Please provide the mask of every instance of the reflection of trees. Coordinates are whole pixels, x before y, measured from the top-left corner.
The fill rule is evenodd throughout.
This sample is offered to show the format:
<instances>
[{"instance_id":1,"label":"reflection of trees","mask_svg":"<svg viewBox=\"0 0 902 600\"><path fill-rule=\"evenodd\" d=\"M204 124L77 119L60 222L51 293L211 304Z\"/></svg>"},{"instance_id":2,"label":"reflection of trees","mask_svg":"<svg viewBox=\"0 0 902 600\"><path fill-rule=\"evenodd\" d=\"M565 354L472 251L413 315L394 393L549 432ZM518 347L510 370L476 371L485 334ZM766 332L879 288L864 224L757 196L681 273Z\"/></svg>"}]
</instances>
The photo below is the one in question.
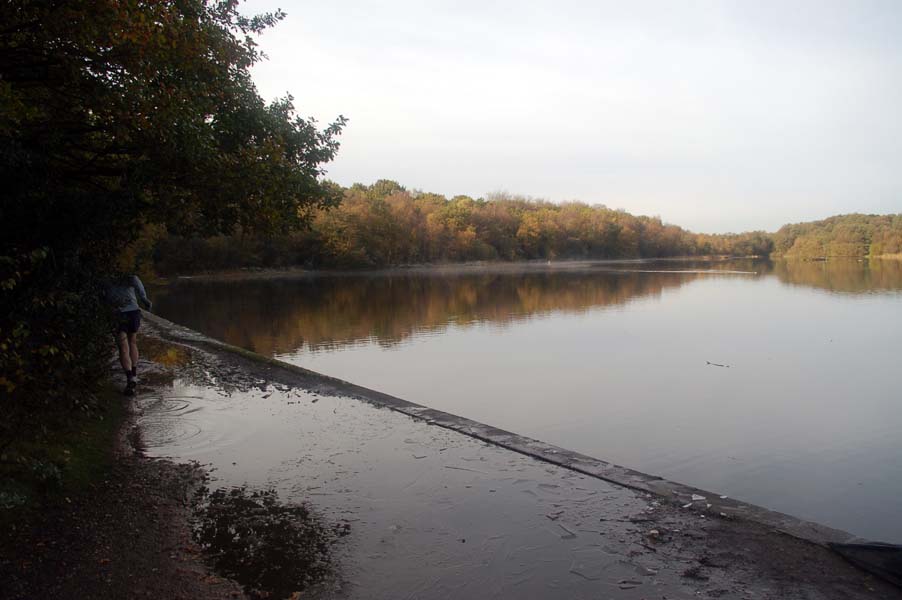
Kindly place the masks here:
<instances>
[{"instance_id":1,"label":"reflection of trees","mask_svg":"<svg viewBox=\"0 0 902 600\"><path fill-rule=\"evenodd\" d=\"M902 290L902 261L876 259L863 262L855 260L806 261L792 260L778 261L773 264L773 271L782 283L819 288L837 292L858 293L875 291Z\"/></svg>"},{"instance_id":2,"label":"reflection of trees","mask_svg":"<svg viewBox=\"0 0 902 600\"><path fill-rule=\"evenodd\" d=\"M552 312L580 313L596 307L623 304L635 298L660 295L662 290L702 276L694 273L593 273L582 272L507 274L464 274L435 276L385 275L381 276L317 277L275 280L188 283L160 293L157 305L164 316L217 338L268 355L290 352L302 347L323 349L372 339L390 347L417 332L446 329L451 322L463 327L486 322L503 325Z\"/></svg>"},{"instance_id":3,"label":"reflection of trees","mask_svg":"<svg viewBox=\"0 0 902 600\"><path fill-rule=\"evenodd\" d=\"M441 331L453 323L464 327L487 322L501 326L553 312L580 313L594 308L623 304L640 297L656 297L666 288L677 287L698 278L717 276L694 273L638 272L663 267L647 264L619 265L624 271L614 272L584 268L560 271L469 272L328 276L208 282L186 282L158 292L157 304L162 315L219 339L268 355L291 352L300 348L319 349L344 346L371 340L389 347L418 332ZM751 263L745 262L670 263L662 266L669 269L740 270L774 273L782 283L853 293L886 290L902 290L902 261L872 261L869 267L856 261Z\"/></svg>"}]
</instances>

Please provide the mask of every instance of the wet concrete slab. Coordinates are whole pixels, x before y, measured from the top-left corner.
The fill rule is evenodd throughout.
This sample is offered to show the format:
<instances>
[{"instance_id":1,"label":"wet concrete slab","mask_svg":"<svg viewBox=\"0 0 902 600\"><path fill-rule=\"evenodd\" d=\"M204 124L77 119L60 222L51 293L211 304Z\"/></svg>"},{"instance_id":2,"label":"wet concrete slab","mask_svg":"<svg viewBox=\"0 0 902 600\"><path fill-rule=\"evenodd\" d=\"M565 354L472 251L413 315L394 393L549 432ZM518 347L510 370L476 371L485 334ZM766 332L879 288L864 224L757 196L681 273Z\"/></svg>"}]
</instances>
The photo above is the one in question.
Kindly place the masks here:
<instances>
[{"instance_id":1,"label":"wet concrete slab","mask_svg":"<svg viewBox=\"0 0 902 600\"><path fill-rule=\"evenodd\" d=\"M336 550L341 571L335 585L320 592L323 597L354 598L836 598L902 597L898 590L858 571L820 546L776 532L770 524L736 518L727 500L398 399L221 347L217 343L156 323L157 331L192 347L204 356L194 375L177 377L174 382L143 389L137 401L147 454L201 462L211 471L211 486L275 489L284 503L304 503L330 522L350 524L350 531ZM620 477L629 487L605 479Z\"/></svg>"},{"instance_id":2,"label":"wet concrete slab","mask_svg":"<svg viewBox=\"0 0 902 600\"><path fill-rule=\"evenodd\" d=\"M176 383L164 394L143 396L137 401L148 454L201 462L212 470L213 486L242 486L277 490L283 502L308 502L330 520L350 523L351 532L341 548L344 598L430 597L549 598L564 590L571 598L597 598L601 592L626 598L647 596L654 588L673 598L695 597L695 587L662 581L661 571L669 571L655 553L638 546L640 527L628 519L644 516L655 509L650 496L519 455L384 409L374 408L351 398L315 395L304 391L257 390L224 396L211 389ZM600 521L600 514L618 517L615 521Z\"/></svg>"}]
</instances>

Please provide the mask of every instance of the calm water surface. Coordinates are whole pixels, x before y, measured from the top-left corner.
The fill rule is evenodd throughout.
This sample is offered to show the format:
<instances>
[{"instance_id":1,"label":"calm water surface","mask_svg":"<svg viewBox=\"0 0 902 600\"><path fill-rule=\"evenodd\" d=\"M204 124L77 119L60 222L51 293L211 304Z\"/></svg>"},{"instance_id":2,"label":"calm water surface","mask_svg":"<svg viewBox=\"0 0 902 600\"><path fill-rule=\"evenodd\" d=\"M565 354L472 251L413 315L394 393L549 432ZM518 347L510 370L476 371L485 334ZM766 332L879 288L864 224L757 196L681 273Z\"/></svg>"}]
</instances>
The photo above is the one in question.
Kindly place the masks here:
<instances>
[{"instance_id":1,"label":"calm water surface","mask_svg":"<svg viewBox=\"0 0 902 600\"><path fill-rule=\"evenodd\" d=\"M568 263L553 265L312 276L234 281L184 281L156 293L159 314L224 341L372 388L627 466L837 527L872 539L902 543L902 397L899 391L902 338L902 261L807 263L733 261L720 263Z\"/></svg>"}]
</instances>

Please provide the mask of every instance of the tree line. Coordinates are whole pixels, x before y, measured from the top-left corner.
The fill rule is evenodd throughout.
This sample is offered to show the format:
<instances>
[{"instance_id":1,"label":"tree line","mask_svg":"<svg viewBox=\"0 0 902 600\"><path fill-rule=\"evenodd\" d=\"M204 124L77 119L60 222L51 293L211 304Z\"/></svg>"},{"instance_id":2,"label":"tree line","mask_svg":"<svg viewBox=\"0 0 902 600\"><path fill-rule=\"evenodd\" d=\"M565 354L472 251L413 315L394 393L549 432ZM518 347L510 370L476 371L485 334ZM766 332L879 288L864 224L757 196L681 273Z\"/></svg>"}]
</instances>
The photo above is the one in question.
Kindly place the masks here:
<instances>
[{"instance_id":1,"label":"tree line","mask_svg":"<svg viewBox=\"0 0 902 600\"><path fill-rule=\"evenodd\" d=\"M302 266L308 268L374 268L400 265L481 261L650 258L713 256L766 256L809 259L902 255L902 215L841 215L814 222L784 225L775 233L756 231L734 234L700 234L664 222L658 217L638 216L601 205L572 202L559 204L500 193L477 199L462 195L449 198L439 194L409 190L395 181L380 180L370 185L355 184L345 189L333 183L328 184L338 202L310 212L306 228L285 235L263 236L240 232L230 236L194 237L171 235L157 229L146 233L138 260L164 275L245 268L276 268Z\"/></svg>"},{"instance_id":2,"label":"tree line","mask_svg":"<svg viewBox=\"0 0 902 600\"><path fill-rule=\"evenodd\" d=\"M902 214L877 215L855 214L834 216L820 221L783 225L773 236L775 254L788 258L819 259L849 257L879 257L894 256L902 258Z\"/></svg>"},{"instance_id":3,"label":"tree line","mask_svg":"<svg viewBox=\"0 0 902 600\"><path fill-rule=\"evenodd\" d=\"M397 265L481 261L642 258L713 255L730 256L768 256L773 250L772 238L764 232L714 235L693 233L655 217L637 216L603 206L574 202L559 204L500 193L477 199L461 195L448 198L439 194L413 191L392 180L380 180L370 185L356 184L348 188L332 187L341 198L339 205L314 211L308 228L285 236L240 235L205 238L163 235L146 244L146 252L160 273L169 274L247 267L373 268Z\"/></svg>"}]
</instances>

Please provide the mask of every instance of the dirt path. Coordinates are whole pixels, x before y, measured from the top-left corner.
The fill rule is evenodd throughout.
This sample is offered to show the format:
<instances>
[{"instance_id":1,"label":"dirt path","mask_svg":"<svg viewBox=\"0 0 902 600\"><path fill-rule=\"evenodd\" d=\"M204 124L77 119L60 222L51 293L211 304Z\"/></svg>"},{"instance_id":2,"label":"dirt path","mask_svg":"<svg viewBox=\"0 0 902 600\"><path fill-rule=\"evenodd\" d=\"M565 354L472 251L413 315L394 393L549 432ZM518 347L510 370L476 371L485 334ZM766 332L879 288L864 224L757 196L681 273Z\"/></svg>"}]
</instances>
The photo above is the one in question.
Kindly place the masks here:
<instances>
[{"instance_id":1,"label":"dirt path","mask_svg":"<svg viewBox=\"0 0 902 600\"><path fill-rule=\"evenodd\" d=\"M16 526L0 535L0 599L137 599L141 598L203 600L244 598L244 594L236 583L213 574L205 564L199 547L192 539L189 522L192 497L205 478L203 471L192 465L144 458L137 447L139 442L128 421L123 426L112 452L116 457L105 477L80 494L63 498L29 523Z\"/></svg>"}]
</instances>

